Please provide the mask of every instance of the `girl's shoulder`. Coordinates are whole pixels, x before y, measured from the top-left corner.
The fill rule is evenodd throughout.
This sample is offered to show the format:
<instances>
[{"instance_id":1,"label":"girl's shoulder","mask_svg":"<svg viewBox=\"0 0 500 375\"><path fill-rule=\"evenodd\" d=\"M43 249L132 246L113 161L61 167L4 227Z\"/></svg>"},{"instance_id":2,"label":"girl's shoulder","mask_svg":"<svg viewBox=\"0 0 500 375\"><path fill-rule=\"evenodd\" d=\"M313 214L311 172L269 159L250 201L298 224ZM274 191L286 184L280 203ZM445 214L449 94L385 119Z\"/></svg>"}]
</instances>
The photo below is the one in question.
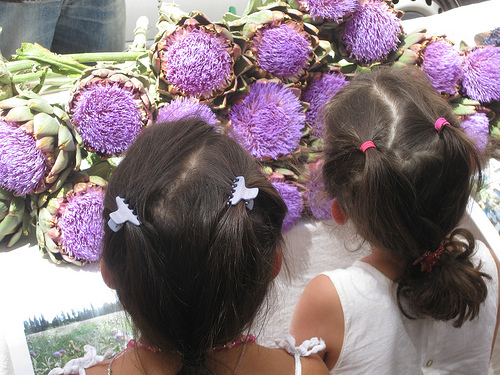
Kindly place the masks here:
<instances>
[{"instance_id":1,"label":"girl's shoulder","mask_svg":"<svg viewBox=\"0 0 500 375\"><path fill-rule=\"evenodd\" d=\"M324 343L320 344L318 339L308 340L313 343L303 342L301 346L295 347L294 340L290 340L290 334L284 340L277 340L278 348L269 348L257 345L248 352L243 359L242 365L237 373L248 374L265 374L286 375L300 374L307 375L325 375L329 374L328 370L325 364L317 354L317 351L324 347ZM323 346L318 347L318 344Z\"/></svg>"}]
</instances>

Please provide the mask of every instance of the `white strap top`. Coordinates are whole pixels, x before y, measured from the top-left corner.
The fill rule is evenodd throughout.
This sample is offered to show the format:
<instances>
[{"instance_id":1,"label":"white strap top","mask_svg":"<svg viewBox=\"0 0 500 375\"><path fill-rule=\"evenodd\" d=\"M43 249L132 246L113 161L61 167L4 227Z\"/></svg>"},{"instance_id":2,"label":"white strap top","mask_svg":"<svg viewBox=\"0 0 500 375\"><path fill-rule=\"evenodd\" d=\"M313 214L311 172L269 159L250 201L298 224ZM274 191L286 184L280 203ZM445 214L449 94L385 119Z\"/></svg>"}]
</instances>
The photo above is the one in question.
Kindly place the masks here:
<instances>
[{"instance_id":1,"label":"white strap top","mask_svg":"<svg viewBox=\"0 0 500 375\"><path fill-rule=\"evenodd\" d=\"M477 240L476 252L472 259L475 266L481 262L481 270L491 276L491 280L485 280L488 288L487 298L480 308L479 314L474 320L465 322L461 328L455 328L450 321L437 321L430 319L408 319L400 311L396 303L394 283L374 267L366 263L358 261L349 268L325 272L335 286L341 302L344 315L344 341L338 361L330 373L335 374L378 374L382 375L399 374L417 375L424 374L451 374L456 375L487 374L498 307L498 276L495 263L487 247Z\"/></svg>"},{"instance_id":2,"label":"white strap top","mask_svg":"<svg viewBox=\"0 0 500 375\"><path fill-rule=\"evenodd\" d=\"M291 335L287 334L284 339L275 341L277 345L281 348L285 350L290 354L294 356L295 360L295 375L302 375L302 369L300 359L300 357L303 357L318 353L320 351L326 348L325 342L321 339L314 337L310 340L306 340L299 346L295 346L296 342L295 338Z\"/></svg>"},{"instance_id":3,"label":"white strap top","mask_svg":"<svg viewBox=\"0 0 500 375\"><path fill-rule=\"evenodd\" d=\"M112 349L107 350L104 355L97 355L97 350L93 346L89 345L85 345L84 348L85 353L84 357L70 360L63 368L56 368L50 371L48 375L86 375L85 369L93 366L111 357L113 353Z\"/></svg>"},{"instance_id":4,"label":"white strap top","mask_svg":"<svg viewBox=\"0 0 500 375\"><path fill-rule=\"evenodd\" d=\"M110 349L102 356L98 355L95 348L89 345L84 346L85 353L84 357L70 360L63 368L56 368L50 371L48 375L86 375L85 369L93 366L107 359L112 356L112 350ZM295 357L295 375L302 375L302 370L300 361L300 357L317 353L326 348L324 341L321 339L314 338L305 341L299 346L295 348L295 338L288 334L284 339L275 341L277 345Z\"/></svg>"}]
</instances>

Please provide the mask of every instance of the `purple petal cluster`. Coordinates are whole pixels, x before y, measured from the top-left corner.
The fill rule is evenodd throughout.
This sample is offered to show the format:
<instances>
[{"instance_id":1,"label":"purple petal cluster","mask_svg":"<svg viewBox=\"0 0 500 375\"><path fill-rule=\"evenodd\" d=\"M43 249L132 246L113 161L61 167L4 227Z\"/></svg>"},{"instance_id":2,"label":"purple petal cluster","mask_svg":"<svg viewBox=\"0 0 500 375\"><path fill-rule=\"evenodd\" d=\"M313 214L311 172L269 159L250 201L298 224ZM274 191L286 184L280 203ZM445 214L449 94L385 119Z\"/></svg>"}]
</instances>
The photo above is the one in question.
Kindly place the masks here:
<instances>
[{"instance_id":1,"label":"purple petal cluster","mask_svg":"<svg viewBox=\"0 0 500 375\"><path fill-rule=\"evenodd\" d=\"M484 40L483 43L484 45L488 45L493 46L500 47L500 27L498 27L491 31Z\"/></svg>"},{"instance_id":2,"label":"purple petal cluster","mask_svg":"<svg viewBox=\"0 0 500 375\"><path fill-rule=\"evenodd\" d=\"M466 55L463 67L463 74L462 85L464 93L470 98L482 102L490 102L493 100L500 100L500 47L495 47L490 46L482 48L477 48Z\"/></svg>"},{"instance_id":3,"label":"purple petal cluster","mask_svg":"<svg viewBox=\"0 0 500 375\"><path fill-rule=\"evenodd\" d=\"M292 91L283 84L272 82L254 82L250 88L250 92L241 103L234 105L229 113L234 138L256 158L270 157L276 159L297 149L302 134L305 118L300 101Z\"/></svg>"},{"instance_id":4,"label":"purple petal cluster","mask_svg":"<svg viewBox=\"0 0 500 375\"><path fill-rule=\"evenodd\" d=\"M215 114L207 104L203 104L191 98L179 97L172 101L170 104L166 105L159 109L156 122L168 122L178 120L184 117L193 117L200 118L208 124L213 125L217 124L217 117Z\"/></svg>"},{"instance_id":5,"label":"purple petal cluster","mask_svg":"<svg viewBox=\"0 0 500 375\"><path fill-rule=\"evenodd\" d=\"M423 61L421 67L423 71L425 71L430 78L432 84L436 91L451 94L456 94L458 87L458 83L462 76L462 60L458 51L449 43L445 40L441 39L430 43L425 48L422 55Z\"/></svg>"},{"instance_id":6,"label":"purple petal cluster","mask_svg":"<svg viewBox=\"0 0 500 375\"><path fill-rule=\"evenodd\" d=\"M476 113L472 115L465 116L461 124L461 126L466 134L471 138L472 138L475 143L476 150L481 154L485 154L488 143L489 133L489 121L488 116L484 113Z\"/></svg>"},{"instance_id":7,"label":"purple petal cluster","mask_svg":"<svg viewBox=\"0 0 500 375\"><path fill-rule=\"evenodd\" d=\"M344 86L348 83L345 78L341 73L330 73L324 75L320 78L312 81L302 95L303 100L310 103L310 106L306 113L306 119L313 128L313 134L318 137L322 137L324 132L324 125L321 121L317 121L317 117L319 112L326 103Z\"/></svg>"},{"instance_id":8,"label":"purple petal cluster","mask_svg":"<svg viewBox=\"0 0 500 375\"><path fill-rule=\"evenodd\" d=\"M312 47L309 35L295 22L289 22L273 27L267 27L258 30L254 38L252 48L256 56L258 65L263 69L275 77L286 80L291 79L296 79L303 75L312 58Z\"/></svg>"},{"instance_id":9,"label":"purple petal cluster","mask_svg":"<svg viewBox=\"0 0 500 375\"><path fill-rule=\"evenodd\" d=\"M342 38L350 57L367 64L384 59L391 51L396 50L400 42L398 36L402 31L402 27L400 21L391 7L381 0L369 0L366 2L362 3L354 13L352 18L345 22L342 34Z\"/></svg>"},{"instance_id":10,"label":"purple petal cluster","mask_svg":"<svg viewBox=\"0 0 500 375\"><path fill-rule=\"evenodd\" d=\"M311 171L310 177L306 185L308 189L307 198L307 204L311 211L314 217L321 220L327 220L332 219L331 208L332 201L329 197L325 190L324 183L322 178L321 169L315 166Z\"/></svg>"},{"instance_id":11,"label":"purple petal cluster","mask_svg":"<svg viewBox=\"0 0 500 375\"><path fill-rule=\"evenodd\" d=\"M326 18L336 20L341 18L351 13L356 9L359 4L359 0L303 0L299 2L309 11L311 16L316 17Z\"/></svg>"},{"instance_id":12,"label":"purple petal cluster","mask_svg":"<svg viewBox=\"0 0 500 375\"><path fill-rule=\"evenodd\" d=\"M117 85L95 85L83 88L81 93L73 109L73 120L87 147L92 150L107 155L118 154L126 150L135 140L139 134L143 125L138 105L131 92L124 89Z\"/></svg>"},{"instance_id":13,"label":"purple petal cluster","mask_svg":"<svg viewBox=\"0 0 500 375\"><path fill-rule=\"evenodd\" d=\"M36 142L33 136L13 124L0 120L0 187L10 191L17 195L23 195L28 194L36 190L43 185L45 177L48 172L48 160L45 154L36 147Z\"/></svg>"},{"instance_id":14,"label":"purple petal cluster","mask_svg":"<svg viewBox=\"0 0 500 375\"><path fill-rule=\"evenodd\" d=\"M103 190L99 187L90 187L85 192L69 195L65 209L58 221L58 225L61 231L60 241L64 252L73 257L89 261L96 261L99 257L102 250L101 244L104 232L102 217L104 196Z\"/></svg>"},{"instance_id":15,"label":"purple petal cluster","mask_svg":"<svg viewBox=\"0 0 500 375\"><path fill-rule=\"evenodd\" d=\"M167 81L171 82L177 89L186 95L198 98L209 98L228 87L233 79L233 60L230 52L232 48L228 40L214 32L193 28L195 29L182 29L169 36L164 49L161 54L162 68Z\"/></svg>"},{"instance_id":16,"label":"purple petal cluster","mask_svg":"<svg viewBox=\"0 0 500 375\"><path fill-rule=\"evenodd\" d=\"M303 209L303 201L302 194L298 190L296 186L290 183L277 181L271 183L272 184L286 204L288 211L284 219L283 226L283 232L289 231L293 226L297 224L301 216Z\"/></svg>"}]
</instances>

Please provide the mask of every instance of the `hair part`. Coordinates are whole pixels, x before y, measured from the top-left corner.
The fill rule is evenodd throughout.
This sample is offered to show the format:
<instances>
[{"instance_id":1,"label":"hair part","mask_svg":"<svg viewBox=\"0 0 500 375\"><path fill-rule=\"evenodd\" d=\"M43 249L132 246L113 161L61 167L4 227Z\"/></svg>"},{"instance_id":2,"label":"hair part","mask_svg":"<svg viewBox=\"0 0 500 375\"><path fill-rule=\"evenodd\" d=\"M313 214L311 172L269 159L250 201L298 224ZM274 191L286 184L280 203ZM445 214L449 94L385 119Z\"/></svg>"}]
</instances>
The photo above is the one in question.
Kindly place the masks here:
<instances>
[{"instance_id":1,"label":"hair part","mask_svg":"<svg viewBox=\"0 0 500 375\"><path fill-rule=\"evenodd\" d=\"M454 231L463 217L470 194L481 185L481 161L470 138L465 135L451 107L434 89L423 72L416 68L378 68L367 74L359 74L327 104L323 113L325 128L325 159L323 173L326 189L331 196L336 198L363 238L399 261L404 270L398 280L397 295L400 310L408 317L431 317L438 320L454 320L457 327L478 315L480 305L486 297L487 289L483 278L488 277L470 262L474 247L474 237L464 229ZM443 243L449 251L442 255L441 266L433 269L431 278L412 263L427 251L434 251ZM450 122L438 135L433 124L441 116ZM376 146L363 153L359 148L365 141L373 141Z\"/></svg>"},{"instance_id":2,"label":"hair part","mask_svg":"<svg viewBox=\"0 0 500 375\"><path fill-rule=\"evenodd\" d=\"M212 127L197 119L185 119L170 123L158 124L146 128L127 152L124 159L113 173L106 193L104 215L105 221L116 208L115 196L123 197L137 215L142 224L136 227L128 222L116 233L105 227L103 258L113 277L119 299L143 339L165 351L180 352L185 360L179 374L210 374L204 360L212 346L232 340L251 325L270 287L277 249L282 240L281 229L287 206L261 171L260 167L236 141L215 131ZM243 201L234 206L228 206L234 178L243 175L247 186L260 188L251 211L247 210Z\"/></svg>"}]
</instances>

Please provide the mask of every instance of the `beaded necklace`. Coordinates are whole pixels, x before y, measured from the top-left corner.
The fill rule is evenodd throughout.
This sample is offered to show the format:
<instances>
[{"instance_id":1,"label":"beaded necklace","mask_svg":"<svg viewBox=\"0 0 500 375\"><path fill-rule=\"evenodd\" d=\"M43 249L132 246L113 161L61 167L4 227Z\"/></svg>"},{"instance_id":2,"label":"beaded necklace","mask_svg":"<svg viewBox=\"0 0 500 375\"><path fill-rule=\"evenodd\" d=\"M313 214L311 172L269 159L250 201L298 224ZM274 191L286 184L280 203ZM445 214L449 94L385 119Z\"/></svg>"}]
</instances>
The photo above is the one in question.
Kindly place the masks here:
<instances>
[{"instance_id":1,"label":"beaded necklace","mask_svg":"<svg viewBox=\"0 0 500 375\"><path fill-rule=\"evenodd\" d=\"M150 346L142 342L131 339L127 344L126 348L119 352L110 362L108 368L107 374L112 375L111 367L115 359L119 358L121 356L127 351L133 347L150 351L154 353L160 352L162 350L156 347ZM248 334L239 338L235 340L222 345L219 344L208 350L208 352L217 351L221 351L225 349L231 349L239 346L246 343L253 343L256 339L254 335ZM231 375L235 375L237 370L239 367L243 358L245 352L246 346L245 346L242 351L235 369Z\"/></svg>"}]
</instances>

